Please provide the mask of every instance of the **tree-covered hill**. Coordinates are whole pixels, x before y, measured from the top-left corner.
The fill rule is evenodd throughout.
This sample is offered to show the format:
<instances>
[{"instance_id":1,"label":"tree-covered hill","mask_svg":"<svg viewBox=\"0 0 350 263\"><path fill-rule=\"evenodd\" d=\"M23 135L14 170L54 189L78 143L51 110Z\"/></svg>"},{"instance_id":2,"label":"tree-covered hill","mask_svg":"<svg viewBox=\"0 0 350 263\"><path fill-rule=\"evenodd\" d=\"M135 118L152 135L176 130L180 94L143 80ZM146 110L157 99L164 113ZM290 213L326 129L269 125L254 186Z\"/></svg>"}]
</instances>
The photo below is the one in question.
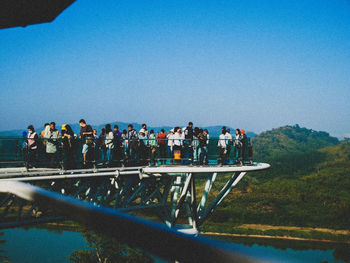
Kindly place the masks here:
<instances>
[{"instance_id":1,"label":"tree-covered hill","mask_svg":"<svg viewBox=\"0 0 350 263\"><path fill-rule=\"evenodd\" d=\"M324 227L338 229L350 229L350 142L344 141L337 145L328 147L312 152L306 153L286 154L282 157L273 159L271 169L264 172L249 174L238 184L238 188L226 198L222 205L213 215L210 224L232 226L237 224L248 223L293 226Z\"/></svg>"},{"instance_id":2,"label":"tree-covered hill","mask_svg":"<svg viewBox=\"0 0 350 263\"><path fill-rule=\"evenodd\" d=\"M254 160L263 161L279 158L283 155L290 154L300 154L314 151L322 148L339 144L339 139L332 137L326 132L320 132L305 128L301 128L298 124L293 126L286 126L267 131L260 134L252 139L254 150Z\"/></svg>"}]
</instances>

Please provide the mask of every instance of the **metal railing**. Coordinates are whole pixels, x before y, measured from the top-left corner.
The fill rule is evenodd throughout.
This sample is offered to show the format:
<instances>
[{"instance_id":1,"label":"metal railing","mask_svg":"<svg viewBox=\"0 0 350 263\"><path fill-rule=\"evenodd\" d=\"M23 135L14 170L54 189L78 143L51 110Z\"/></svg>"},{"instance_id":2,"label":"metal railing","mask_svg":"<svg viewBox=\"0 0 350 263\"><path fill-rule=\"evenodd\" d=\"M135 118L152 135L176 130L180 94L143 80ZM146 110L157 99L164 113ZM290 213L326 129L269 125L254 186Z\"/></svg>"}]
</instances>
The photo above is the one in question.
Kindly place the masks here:
<instances>
[{"instance_id":1,"label":"metal railing","mask_svg":"<svg viewBox=\"0 0 350 263\"><path fill-rule=\"evenodd\" d=\"M181 145L170 145L175 141L157 139L115 140L94 138L88 141L77 138L72 139L69 143L62 137L56 139L40 138L36 140L36 150L30 149L27 138L0 138L0 167L26 166L29 167L46 167L68 169L74 169L84 167L108 167L156 165L169 165L174 164L211 165L222 164L220 165L234 164L247 165L252 164L252 157L253 153L252 146L248 137L245 144L235 145L234 141L225 139L226 140L213 139L207 140L204 144L197 139L191 140L181 139L176 142ZM86 159L86 163L83 162L83 156L82 151L83 147L87 147ZM47 144L50 143L50 145L52 153L47 153Z\"/></svg>"},{"instance_id":2,"label":"metal railing","mask_svg":"<svg viewBox=\"0 0 350 263\"><path fill-rule=\"evenodd\" d=\"M180 262L258 262L257 260L237 249L228 248L227 244L222 242L216 241L201 237L197 237L183 233L160 224L132 216L116 210L103 207L98 207L86 202L65 196L27 184L19 182L8 182L0 182L0 192L10 193L29 201L34 201L42 207L49 207L54 209L62 215L81 223L98 232L109 236L114 237L130 246L139 248L156 255L167 260L176 260Z\"/></svg>"}]
</instances>

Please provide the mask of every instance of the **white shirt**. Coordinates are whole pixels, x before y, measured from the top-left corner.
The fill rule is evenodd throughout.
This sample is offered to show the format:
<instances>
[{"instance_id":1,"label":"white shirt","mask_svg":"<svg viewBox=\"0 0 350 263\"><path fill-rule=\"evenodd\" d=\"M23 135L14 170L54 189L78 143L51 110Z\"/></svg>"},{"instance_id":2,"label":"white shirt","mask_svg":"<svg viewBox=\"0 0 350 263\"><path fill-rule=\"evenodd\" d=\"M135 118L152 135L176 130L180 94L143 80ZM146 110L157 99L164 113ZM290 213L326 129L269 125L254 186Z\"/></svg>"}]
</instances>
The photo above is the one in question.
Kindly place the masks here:
<instances>
[{"instance_id":1,"label":"white shirt","mask_svg":"<svg viewBox=\"0 0 350 263\"><path fill-rule=\"evenodd\" d=\"M174 139L174 145L180 146L183 145L184 134L179 134L177 131L174 135L173 141Z\"/></svg>"},{"instance_id":2,"label":"white shirt","mask_svg":"<svg viewBox=\"0 0 350 263\"><path fill-rule=\"evenodd\" d=\"M219 137L218 144L218 146L222 148L226 148L226 136L225 134L221 134Z\"/></svg>"},{"instance_id":3,"label":"white shirt","mask_svg":"<svg viewBox=\"0 0 350 263\"><path fill-rule=\"evenodd\" d=\"M210 141L209 133L207 133L207 145L209 145L209 139Z\"/></svg>"},{"instance_id":4,"label":"white shirt","mask_svg":"<svg viewBox=\"0 0 350 263\"><path fill-rule=\"evenodd\" d=\"M114 147L113 142L114 136L112 131L107 134L106 135L105 140L105 144L108 149L113 149Z\"/></svg>"},{"instance_id":5,"label":"white shirt","mask_svg":"<svg viewBox=\"0 0 350 263\"><path fill-rule=\"evenodd\" d=\"M228 145L232 145L232 135L230 133L226 132L225 136L226 140L226 144Z\"/></svg>"},{"instance_id":6,"label":"white shirt","mask_svg":"<svg viewBox=\"0 0 350 263\"><path fill-rule=\"evenodd\" d=\"M172 147L174 144L174 140L173 142L174 136L174 134L170 133L167 135L168 142L168 146Z\"/></svg>"},{"instance_id":7,"label":"white shirt","mask_svg":"<svg viewBox=\"0 0 350 263\"><path fill-rule=\"evenodd\" d=\"M146 137L148 137L148 130L143 128L141 128L139 132L140 135L141 132L145 134Z\"/></svg>"}]
</instances>

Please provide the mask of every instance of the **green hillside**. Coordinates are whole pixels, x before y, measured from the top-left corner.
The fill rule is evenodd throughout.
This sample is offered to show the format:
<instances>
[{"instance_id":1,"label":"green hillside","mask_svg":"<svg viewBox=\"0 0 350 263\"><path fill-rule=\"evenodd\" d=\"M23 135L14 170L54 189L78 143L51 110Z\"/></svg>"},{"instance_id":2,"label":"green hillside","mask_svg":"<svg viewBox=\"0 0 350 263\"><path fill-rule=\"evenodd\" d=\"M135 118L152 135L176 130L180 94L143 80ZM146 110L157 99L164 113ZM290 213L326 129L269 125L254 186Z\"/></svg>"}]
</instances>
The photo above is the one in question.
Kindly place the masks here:
<instances>
[{"instance_id":1,"label":"green hillside","mask_svg":"<svg viewBox=\"0 0 350 263\"><path fill-rule=\"evenodd\" d=\"M338 145L328 147L311 152L285 154L279 158L271 159L272 167L268 171L261 173L253 173L247 176L238 184L238 188L226 198L218 210L214 212L208 223L210 230L227 231L233 226L241 224L263 224L289 226L320 227L339 229L350 229L350 143L344 141ZM328 140L333 141L325 135L323 143ZM289 126L284 130L292 130Z\"/></svg>"},{"instance_id":2,"label":"green hillside","mask_svg":"<svg viewBox=\"0 0 350 263\"><path fill-rule=\"evenodd\" d=\"M252 141L254 148L254 160L263 161L279 158L284 155L291 154L300 154L314 151L322 148L339 144L339 140L335 137L331 137L328 133L315 131L311 129L302 128L298 125L286 126L274 129L273 130L264 132L253 138Z\"/></svg>"}]
</instances>

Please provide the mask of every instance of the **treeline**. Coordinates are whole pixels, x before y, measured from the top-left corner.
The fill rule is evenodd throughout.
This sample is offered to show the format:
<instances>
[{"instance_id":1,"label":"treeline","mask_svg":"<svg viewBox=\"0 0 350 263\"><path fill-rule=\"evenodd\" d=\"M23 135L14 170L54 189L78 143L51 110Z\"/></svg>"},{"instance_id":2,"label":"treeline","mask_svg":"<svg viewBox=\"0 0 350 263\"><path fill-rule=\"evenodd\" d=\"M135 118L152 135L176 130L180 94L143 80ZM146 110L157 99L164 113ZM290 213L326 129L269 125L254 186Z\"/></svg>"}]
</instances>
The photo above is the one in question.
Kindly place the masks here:
<instances>
[{"instance_id":1,"label":"treeline","mask_svg":"<svg viewBox=\"0 0 350 263\"><path fill-rule=\"evenodd\" d=\"M287 126L281 128L279 132L275 129L270 133L266 133L265 138L272 136L283 137L287 131L294 135L299 134L282 154L278 155L278 143L275 144L276 149L270 157L268 162L272 165L270 169L264 172L250 173L239 183L234 193L229 195L211 217L208 224L219 226L228 222L232 225L247 224L261 224L310 227L321 227L337 229L350 229L350 141L338 142L328 135L311 132L321 135L317 137L311 134L321 146L328 143L337 145L311 151L305 149L312 149L313 145L297 151L293 151L296 141L302 140L298 137L303 133L310 134L310 130L304 128ZM317 144L309 138L309 145ZM264 156L264 151L261 151L259 156ZM270 147L269 143L265 147Z\"/></svg>"}]
</instances>

